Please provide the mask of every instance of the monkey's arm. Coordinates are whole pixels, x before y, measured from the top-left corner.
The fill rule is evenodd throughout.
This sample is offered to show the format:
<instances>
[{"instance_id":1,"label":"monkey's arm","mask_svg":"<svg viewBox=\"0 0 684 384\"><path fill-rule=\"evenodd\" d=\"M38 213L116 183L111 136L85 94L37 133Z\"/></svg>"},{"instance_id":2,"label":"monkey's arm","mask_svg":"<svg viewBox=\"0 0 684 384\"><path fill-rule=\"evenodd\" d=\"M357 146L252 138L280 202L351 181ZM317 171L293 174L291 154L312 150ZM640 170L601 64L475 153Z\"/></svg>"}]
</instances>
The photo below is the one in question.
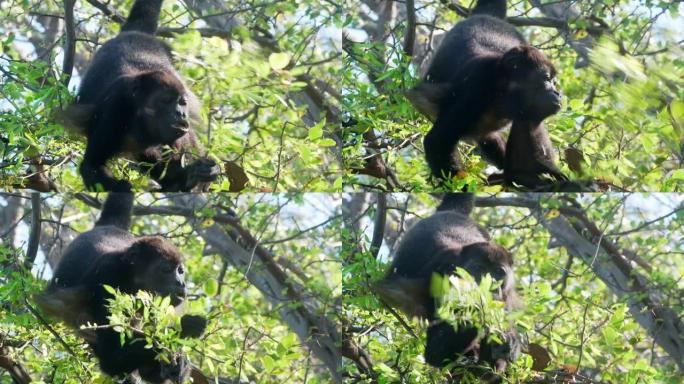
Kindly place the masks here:
<instances>
[{"instance_id":1,"label":"monkey's arm","mask_svg":"<svg viewBox=\"0 0 684 384\"><path fill-rule=\"evenodd\" d=\"M148 348L143 335L134 333L134 340L127 339L122 346L120 342L120 334L112 329L102 329L97 331L97 340L92 346L94 351L100 362L101 369L110 376L117 377L123 377L137 370L140 376L145 380L151 383L160 383L170 380L175 383L182 382L189 373L189 363L186 356L180 352L169 355L169 362L158 361L157 356L161 351L154 348Z\"/></svg>"},{"instance_id":2,"label":"monkey's arm","mask_svg":"<svg viewBox=\"0 0 684 384\"><path fill-rule=\"evenodd\" d=\"M131 79L122 77L118 80L107 90L107 94L111 95L106 101L100 102L93 112L93 116L87 129L87 145L83 160L80 167L80 171L87 189L92 191L100 188L105 191L126 192L131 191L131 185L128 181L116 179L105 165L106 161L122 150L127 122L124 119L131 114L129 96L131 92Z\"/></svg>"},{"instance_id":3,"label":"monkey's arm","mask_svg":"<svg viewBox=\"0 0 684 384\"><path fill-rule=\"evenodd\" d=\"M492 75L496 68L497 60L488 57L471 60L452 77L449 90L439 102L437 117L433 126L424 139L424 147L426 159L433 175L438 178L442 178L444 173L454 175L463 169L456 147L459 141L464 138L482 137L483 133L479 132L478 123L486 111L485 107L489 105L493 96L495 84ZM501 138L492 135L483 142L487 156L499 161L503 156Z\"/></svg>"},{"instance_id":4,"label":"monkey's arm","mask_svg":"<svg viewBox=\"0 0 684 384\"><path fill-rule=\"evenodd\" d=\"M106 166L105 163L113 154L112 148L117 145L115 135L112 135L113 129L112 123L103 123L95 129L95 133L88 136L87 147L80 168L80 172L87 190L93 191L101 189L105 191L124 192L130 191L132 187L128 181L122 180L117 180Z\"/></svg>"},{"instance_id":5,"label":"monkey's arm","mask_svg":"<svg viewBox=\"0 0 684 384\"><path fill-rule=\"evenodd\" d=\"M466 324L460 326L458 331L450 324L442 320L435 320L428 327L427 332L425 354L425 360L431 365L438 367L443 367L454 361L460 355L465 355L471 353L477 349L477 342L478 330L470 325Z\"/></svg>"}]
</instances>

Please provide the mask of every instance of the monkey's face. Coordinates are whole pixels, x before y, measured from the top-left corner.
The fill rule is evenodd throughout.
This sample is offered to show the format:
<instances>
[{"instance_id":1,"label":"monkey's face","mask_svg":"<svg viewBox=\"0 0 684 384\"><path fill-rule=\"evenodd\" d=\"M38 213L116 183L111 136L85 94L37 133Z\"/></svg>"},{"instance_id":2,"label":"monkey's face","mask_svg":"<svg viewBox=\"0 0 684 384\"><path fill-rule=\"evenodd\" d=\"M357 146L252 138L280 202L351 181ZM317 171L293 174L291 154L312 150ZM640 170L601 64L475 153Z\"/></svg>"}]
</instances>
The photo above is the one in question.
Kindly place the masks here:
<instances>
[{"instance_id":1,"label":"monkey's face","mask_svg":"<svg viewBox=\"0 0 684 384\"><path fill-rule=\"evenodd\" d=\"M466 270L479 283L483 275L489 274L494 280L502 282L501 291L497 293L497 299L504 300L507 293L513 289L513 281L512 258L509 252L501 246L491 243L477 243L465 246L458 257L459 261L456 265Z\"/></svg>"},{"instance_id":2,"label":"monkey's face","mask_svg":"<svg viewBox=\"0 0 684 384\"><path fill-rule=\"evenodd\" d=\"M540 68L533 71L530 71L521 76L521 78L511 83L509 91L512 94L510 100L515 100L515 105L513 108L520 117L527 118L540 121L547 117L556 113L560 110L562 101L562 95L557 89L558 82L555 76L549 69L544 68Z\"/></svg>"},{"instance_id":3,"label":"monkey's face","mask_svg":"<svg viewBox=\"0 0 684 384\"><path fill-rule=\"evenodd\" d=\"M157 142L164 144L171 144L189 132L190 128L190 121L189 117L190 113L186 94L182 90L178 90L170 87L166 87L158 90L149 95L142 112L147 132L150 137Z\"/></svg>"},{"instance_id":4,"label":"monkey's face","mask_svg":"<svg viewBox=\"0 0 684 384\"><path fill-rule=\"evenodd\" d=\"M148 282L147 290L154 292L162 296L169 296L173 306L177 306L184 301L186 294L185 271L183 264L179 264L167 259L160 259L158 263L150 267L151 271L149 276L155 276Z\"/></svg>"},{"instance_id":5,"label":"monkey's face","mask_svg":"<svg viewBox=\"0 0 684 384\"><path fill-rule=\"evenodd\" d=\"M508 115L512 118L520 118L539 122L545 118L556 113L561 109L562 95L558 89L558 82L554 66L536 49L532 47L516 47L507 52L502 59L501 65L504 76L508 80L505 90Z\"/></svg>"},{"instance_id":6,"label":"monkey's face","mask_svg":"<svg viewBox=\"0 0 684 384\"><path fill-rule=\"evenodd\" d=\"M134 276L133 283L136 290L143 290L163 296L169 296L173 305L177 306L184 300L186 295L185 268L181 261L182 259L180 252L171 244L161 238L151 237L142 237L127 251L126 260L130 263Z\"/></svg>"}]
</instances>

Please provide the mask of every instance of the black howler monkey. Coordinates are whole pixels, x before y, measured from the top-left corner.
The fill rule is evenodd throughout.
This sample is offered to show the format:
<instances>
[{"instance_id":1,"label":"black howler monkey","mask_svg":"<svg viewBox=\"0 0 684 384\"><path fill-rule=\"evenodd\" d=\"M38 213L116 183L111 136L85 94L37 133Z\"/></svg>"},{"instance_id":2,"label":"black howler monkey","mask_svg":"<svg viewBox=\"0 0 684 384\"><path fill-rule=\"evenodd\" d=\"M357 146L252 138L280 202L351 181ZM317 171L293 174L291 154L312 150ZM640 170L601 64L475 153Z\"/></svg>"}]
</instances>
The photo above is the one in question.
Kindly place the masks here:
<instances>
[{"instance_id":1,"label":"black howler monkey","mask_svg":"<svg viewBox=\"0 0 684 384\"><path fill-rule=\"evenodd\" d=\"M198 116L198 107L196 98L183 82L173 66L171 50L169 46L155 37L158 21L163 0L137 0L118 36L106 42L96 53L81 83L76 103L68 108L61 116L64 123L84 133L87 138L87 146L80 170L85 186L90 190L102 189L106 191L127 191L132 188L128 181L115 179L105 163L110 159L125 154L148 169L152 178L158 181L163 191L189 191L199 184L214 181L220 170L213 160L204 158L194 159L192 152L199 149L196 135L191 125ZM166 155L163 144L174 150L172 154Z\"/></svg>"},{"instance_id":2,"label":"black howler monkey","mask_svg":"<svg viewBox=\"0 0 684 384\"><path fill-rule=\"evenodd\" d=\"M458 141L466 139L475 141L485 157L503 171L507 182L520 184L528 188L538 188L540 184L549 182L541 176L546 173L550 179L567 180L553 162L553 150L542 122L547 117L559 111L561 103L561 94L556 88L556 70L550 61L537 49L529 45L521 34L505 20L506 0L479 0L470 17L454 26L446 35L434 58L422 83L408 93L415 106L435 123L424 139L425 155L433 175L439 178L455 174L463 168L456 151ZM513 122L513 126L508 142L501 136L501 130Z\"/></svg>"},{"instance_id":3,"label":"black howler monkey","mask_svg":"<svg viewBox=\"0 0 684 384\"><path fill-rule=\"evenodd\" d=\"M110 193L104 205L100 218L93 229L79 235L66 249L45 292L35 297L38 304L45 312L62 320L68 325L77 329L88 322L104 325L108 324L109 311L106 304L111 295L102 286L106 284L128 294L134 294L139 290L170 297L174 306L181 304L186 295L185 273L181 252L170 243L159 237L135 237L129 231L134 197L132 193ZM113 377L137 376L151 383L183 383L190 373L190 364L182 353L176 353L170 363L160 362L155 358L159 351L147 348L144 339L128 340L121 346L119 333L109 328L99 328L95 330L79 330L79 334L90 344L103 372ZM206 321L202 316L184 315L181 320L181 337L200 337L206 326Z\"/></svg>"},{"instance_id":4,"label":"black howler monkey","mask_svg":"<svg viewBox=\"0 0 684 384\"><path fill-rule=\"evenodd\" d=\"M507 308L514 306L518 300L514 290L513 261L511 254L506 249L492 242L486 230L475 223L469 216L474 204L473 194L446 194L436 213L418 222L401 239L385 278L373 286L375 290L386 303L403 311L409 315L424 318L429 321L424 359L432 366L443 367L454 362L460 356L467 356L490 365L497 371L501 371L519 355L520 344L514 331L507 332L505 343L499 344L482 338L476 327L466 324L457 329L438 317L436 300L430 295L430 282L433 274L453 275L457 267L463 268L478 281L486 274L490 274L492 278L502 283L500 299L506 303Z\"/></svg>"}]
</instances>

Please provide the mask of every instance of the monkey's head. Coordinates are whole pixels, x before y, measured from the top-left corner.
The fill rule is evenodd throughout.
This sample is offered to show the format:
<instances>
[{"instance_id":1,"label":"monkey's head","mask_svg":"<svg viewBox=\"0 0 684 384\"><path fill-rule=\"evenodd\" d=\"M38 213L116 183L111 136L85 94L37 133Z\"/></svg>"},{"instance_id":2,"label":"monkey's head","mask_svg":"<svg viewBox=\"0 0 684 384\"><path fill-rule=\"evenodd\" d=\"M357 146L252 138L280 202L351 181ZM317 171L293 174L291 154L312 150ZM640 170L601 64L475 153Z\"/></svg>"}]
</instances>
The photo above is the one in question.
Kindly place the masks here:
<instances>
[{"instance_id":1,"label":"monkey's head","mask_svg":"<svg viewBox=\"0 0 684 384\"><path fill-rule=\"evenodd\" d=\"M189 132L191 128L191 121L194 116L192 97L180 80L171 74L163 71L155 71L138 75L135 80L133 94L136 100L137 118L141 119L144 126L144 132L151 142L165 144L171 144Z\"/></svg>"},{"instance_id":2,"label":"monkey's head","mask_svg":"<svg viewBox=\"0 0 684 384\"><path fill-rule=\"evenodd\" d=\"M497 298L501 300L505 301L507 297L514 289L514 279L512 266L513 262L512 256L506 249L495 243L489 242L480 242L465 246L462 250L455 265L464 269L479 283L482 277L486 274L490 274L493 279L502 282L501 291Z\"/></svg>"},{"instance_id":3,"label":"monkey's head","mask_svg":"<svg viewBox=\"0 0 684 384\"><path fill-rule=\"evenodd\" d=\"M540 121L549 116L558 112L561 107L562 95L557 88L558 83L554 66L540 51L531 46L519 46L508 50L500 60L499 67L503 80L502 87L507 101L506 110L510 118L515 119L522 118L526 120Z\"/></svg>"},{"instance_id":4,"label":"monkey's head","mask_svg":"<svg viewBox=\"0 0 684 384\"><path fill-rule=\"evenodd\" d=\"M143 237L136 240L123 255L124 261L128 263L133 274L131 282L132 286L128 288L132 291L143 290L163 296L170 296L172 305L177 306L184 300L186 295L185 268L182 263L182 256L179 250L168 242L158 237Z\"/></svg>"}]
</instances>

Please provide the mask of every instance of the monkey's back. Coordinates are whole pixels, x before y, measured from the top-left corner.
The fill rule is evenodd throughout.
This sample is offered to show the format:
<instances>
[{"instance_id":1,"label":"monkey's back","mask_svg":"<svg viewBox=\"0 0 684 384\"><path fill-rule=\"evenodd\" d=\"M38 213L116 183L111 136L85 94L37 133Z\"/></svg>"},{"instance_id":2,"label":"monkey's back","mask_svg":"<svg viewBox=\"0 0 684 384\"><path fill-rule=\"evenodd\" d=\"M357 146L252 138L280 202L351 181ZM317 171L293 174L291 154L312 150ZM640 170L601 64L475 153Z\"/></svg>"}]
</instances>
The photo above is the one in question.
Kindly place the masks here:
<instances>
[{"instance_id":1,"label":"monkey's back","mask_svg":"<svg viewBox=\"0 0 684 384\"><path fill-rule=\"evenodd\" d=\"M166 72L175 74L176 72L173 66L171 50L168 45L154 36L144 33L132 31L122 33L107 42L96 52L82 81L79 91L78 103L87 104L99 101L106 96L109 89L114 82L122 76L133 75L137 73L162 70Z\"/></svg>"},{"instance_id":2,"label":"monkey's back","mask_svg":"<svg viewBox=\"0 0 684 384\"><path fill-rule=\"evenodd\" d=\"M86 273L94 263L104 256L118 254L129 248L131 244L135 241L135 237L127 231L115 226L107 225L105 226L97 226L91 230L81 234L69 244L61 258L54 274L53 283L60 287L71 287L79 284Z\"/></svg>"},{"instance_id":3,"label":"monkey's back","mask_svg":"<svg viewBox=\"0 0 684 384\"><path fill-rule=\"evenodd\" d=\"M459 252L465 246L473 243L489 241L490 237L487 232L466 215L455 211L439 211L433 215L418 222L404 235L399 244L390 271L402 277L417 277L422 267L431 262L441 252L448 250Z\"/></svg>"},{"instance_id":4,"label":"monkey's back","mask_svg":"<svg viewBox=\"0 0 684 384\"><path fill-rule=\"evenodd\" d=\"M526 43L524 37L509 23L501 19L486 15L475 15L455 25L446 35L438 49L426 75L426 80L435 83L449 82L467 62L473 58L487 56L501 57L507 51L512 48Z\"/></svg>"}]
</instances>

